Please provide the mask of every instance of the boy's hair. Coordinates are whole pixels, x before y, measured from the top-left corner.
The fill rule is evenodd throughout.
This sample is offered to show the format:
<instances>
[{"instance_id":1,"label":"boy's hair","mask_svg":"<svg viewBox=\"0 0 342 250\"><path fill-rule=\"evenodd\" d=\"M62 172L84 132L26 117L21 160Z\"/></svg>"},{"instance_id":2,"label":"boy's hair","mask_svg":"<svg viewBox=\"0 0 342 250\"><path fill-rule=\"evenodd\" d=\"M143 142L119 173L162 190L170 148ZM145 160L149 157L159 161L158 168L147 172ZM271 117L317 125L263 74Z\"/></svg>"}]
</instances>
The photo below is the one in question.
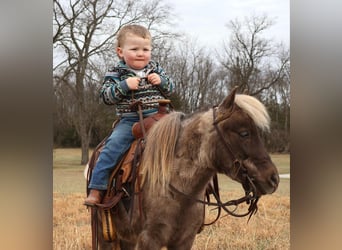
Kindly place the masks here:
<instances>
[{"instance_id":1,"label":"boy's hair","mask_svg":"<svg viewBox=\"0 0 342 250\"><path fill-rule=\"evenodd\" d=\"M117 40L116 47L121 47L124 43L125 37L126 39L127 34L132 34L141 37L145 39L151 39L151 35L148 29L140 25L134 24L130 25L127 25L122 27L119 31L117 35Z\"/></svg>"}]
</instances>

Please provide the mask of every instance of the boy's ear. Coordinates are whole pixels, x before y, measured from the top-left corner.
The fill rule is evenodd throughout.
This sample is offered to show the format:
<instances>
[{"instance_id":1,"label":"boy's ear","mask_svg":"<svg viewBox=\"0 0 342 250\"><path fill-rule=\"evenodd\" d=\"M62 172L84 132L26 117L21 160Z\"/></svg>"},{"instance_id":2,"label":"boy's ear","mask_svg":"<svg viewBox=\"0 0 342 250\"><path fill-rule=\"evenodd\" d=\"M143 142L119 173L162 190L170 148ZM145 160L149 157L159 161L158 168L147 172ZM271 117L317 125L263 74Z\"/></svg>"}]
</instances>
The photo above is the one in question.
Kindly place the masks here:
<instances>
[{"instance_id":1,"label":"boy's ear","mask_svg":"<svg viewBox=\"0 0 342 250\"><path fill-rule=\"evenodd\" d=\"M123 57L122 54L122 48L121 47L117 47L116 50L116 54L117 52L118 57L122 58Z\"/></svg>"}]
</instances>

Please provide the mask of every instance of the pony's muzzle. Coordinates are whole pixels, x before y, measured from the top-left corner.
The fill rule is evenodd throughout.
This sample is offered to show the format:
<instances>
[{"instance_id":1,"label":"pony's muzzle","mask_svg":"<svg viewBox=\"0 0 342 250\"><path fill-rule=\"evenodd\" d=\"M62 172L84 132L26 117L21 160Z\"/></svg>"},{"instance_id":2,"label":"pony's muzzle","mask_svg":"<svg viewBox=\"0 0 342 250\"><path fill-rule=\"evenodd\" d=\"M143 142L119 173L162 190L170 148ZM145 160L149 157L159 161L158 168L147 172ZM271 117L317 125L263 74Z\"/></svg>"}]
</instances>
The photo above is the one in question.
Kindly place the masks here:
<instances>
[{"instance_id":1,"label":"pony's muzzle","mask_svg":"<svg viewBox=\"0 0 342 250\"><path fill-rule=\"evenodd\" d=\"M247 170L249 176L253 183L256 187L259 194L260 195L271 194L277 190L279 182L279 175L277 170L273 163L270 161L265 160L260 162L257 162L257 166L252 160L248 159L243 161L243 164ZM260 171L259 169L264 169L264 171Z\"/></svg>"}]
</instances>

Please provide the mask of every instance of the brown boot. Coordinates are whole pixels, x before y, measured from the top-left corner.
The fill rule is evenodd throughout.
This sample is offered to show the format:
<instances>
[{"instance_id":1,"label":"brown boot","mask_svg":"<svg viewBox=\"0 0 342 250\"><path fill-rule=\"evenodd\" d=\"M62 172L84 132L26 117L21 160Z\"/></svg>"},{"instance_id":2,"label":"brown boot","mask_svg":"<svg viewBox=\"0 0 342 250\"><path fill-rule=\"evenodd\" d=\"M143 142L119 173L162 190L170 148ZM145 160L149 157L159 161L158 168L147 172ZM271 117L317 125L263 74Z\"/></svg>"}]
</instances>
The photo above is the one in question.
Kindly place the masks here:
<instances>
[{"instance_id":1,"label":"brown boot","mask_svg":"<svg viewBox=\"0 0 342 250\"><path fill-rule=\"evenodd\" d=\"M93 206L101 202L104 192L104 190L91 189L89 194L87 198L85 199L84 204L85 205L89 206Z\"/></svg>"}]
</instances>

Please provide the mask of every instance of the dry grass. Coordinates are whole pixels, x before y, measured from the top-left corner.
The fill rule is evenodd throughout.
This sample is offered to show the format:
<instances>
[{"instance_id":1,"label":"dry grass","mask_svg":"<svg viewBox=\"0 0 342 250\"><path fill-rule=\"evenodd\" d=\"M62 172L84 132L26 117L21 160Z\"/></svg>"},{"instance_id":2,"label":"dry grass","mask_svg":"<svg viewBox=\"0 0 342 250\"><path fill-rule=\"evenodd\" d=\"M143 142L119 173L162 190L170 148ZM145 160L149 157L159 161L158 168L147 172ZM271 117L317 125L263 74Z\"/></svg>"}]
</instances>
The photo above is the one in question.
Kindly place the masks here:
<instances>
[{"instance_id":1,"label":"dry grass","mask_svg":"<svg viewBox=\"0 0 342 250\"><path fill-rule=\"evenodd\" d=\"M53 193L53 205L54 209L53 218L53 249L57 250L86 249L91 249L91 235L90 218L90 214L84 205L82 205L85 195L81 193L71 194Z\"/></svg>"},{"instance_id":2,"label":"dry grass","mask_svg":"<svg viewBox=\"0 0 342 250\"><path fill-rule=\"evenodd\" d=\"M253 216L247 224L247 217L242 218L238 218L230 216L223 216L214 225L206 227L197 237L193 246L192 250L243 249L263 249L290 249L289 230L290 219L289 198L274 195L274 196L263 197L259 203L259 209L256 215ZM213 210L209 215L206 220L211 221L215 216ZM229 196L232 197L239 197L238 193L231 192Z\"/></svg>"},{"instance_id":3,"label":"dry grass","mask_svg":"<svg viewBox=\"0 0 342 250\"><path fill-rule=\"evenodd\" d=\"M275 194L262 197L259 202L259 211L251 219L247 224L247 217L241 218L237 218L230 216L222 216L214 225L206 227L197 237L193 246L192 250L245 249L290 249L290 193L289 180L282 179L278 190ZM68 250L91 249L91 240L90 213L82 204L85 197L85 181L83 178L83 166L76 164L80 154L79 149L54 150L54 184L53 205L54 209L53 218L53 249L58 250ZM220 176L221 189L221 196L224 201L234 198L238 198L242 196L242 191L239 185ZM281 173L289 171L289 156L283 156L277 155L274 161L278 166L277 160L281 161L282 168ZM206 219L208 223L215 218L216 213L207 208L207 215Z\"/></svg>"}]
</instances>

